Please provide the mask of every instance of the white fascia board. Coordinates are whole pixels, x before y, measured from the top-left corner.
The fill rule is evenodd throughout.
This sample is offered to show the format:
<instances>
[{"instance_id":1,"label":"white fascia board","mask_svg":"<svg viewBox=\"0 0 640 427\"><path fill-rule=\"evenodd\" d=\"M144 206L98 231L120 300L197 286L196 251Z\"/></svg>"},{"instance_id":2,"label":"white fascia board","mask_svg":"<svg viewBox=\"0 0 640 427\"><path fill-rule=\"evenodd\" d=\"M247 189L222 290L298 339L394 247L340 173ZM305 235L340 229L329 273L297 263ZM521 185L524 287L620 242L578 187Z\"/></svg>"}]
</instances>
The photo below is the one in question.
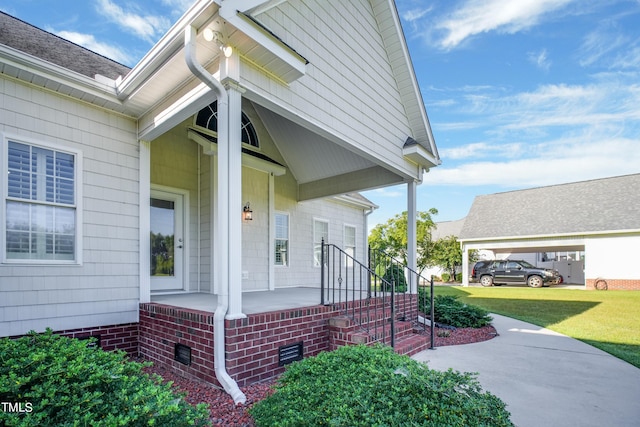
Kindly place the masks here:
<instances>
[{"instance_id":1,"label":"white fascia board","mask_svg":"<svg viewBox=\"0 0 640 427\"><path fill-rule=\"evenodd\" d=\"M629 229L627 230L609 230L597 231L583 232L561 233L545 235L535 235L513 236L503 236L479 238L461 239L457 239L462 243L468 244L476 242L487 242L512 241L534 239L545 239L571 237L579 237L583 236L587 237L608 236L621 236L640 233L640 229Z\"/></svg>"},{"instance_id":2,"label":"white fascia board","mask_svg":"<svg viewBox=\"0 0 640 427\"><path fill-rule=\"evenodd\" d=\"M237 10L243 12L253 9L271 1L268 0L233 0L233 7ZM219 2L216 3L222 3L222 6L224 6L225 1Z\"/></svg>"},{"instance_id":3,"label":"white fascia board","mask_svg":"<svg viewBox=\"0 0 640 427\"><path fill-rule=\"evenodd\" d=\"M423 147L419 144L416 143L403 148L403 156L407 158L411 161L428 169L431 167L439 165L441 162L432 155Z\"/></svg>"},{"instance_id":4,"label":"white fascia board","mask_svg":"<svg viewBox=\"0 0 640 427\"><path fill-rule=\"evenodd\" d=\"M437 148L422 96L415 71L402 26L394 0L386 0L388 8L391 12L396 33L399 35L399 42L406 69L409 76L412 88L419 106L419 111L421 120L426 128L428 138L428 142L431 149L435 156L430 156L433 160L428 161L434 166L440 165L441 161L439 157Z\"/></svg>"},{"instance_id":5,"label":"white fascia board","mask_svg":"<svg viewBox=\"0 0 640 427\"><path fill-rule=\"evenodd\" d=\"M91 95L109 102L121 105L121 102L116 98L115 82L102 76L97 80L76 72L40 59L33 56L4 45L0 45L0 62L19 69L24 72L33 74L47 80L55 82L63 86Z\"/></svg>"},{"instance_id":6,"label":"white fascia board","mask_svg":"<svg viewBox=\"0 0 640 427\"><path fill-rule=\"evenodd\" d=\"M238 10L235 4L231 5L227 1L222 3L219 12L220 17L224 19L248 37L270 52L284 62L295 71L291 77L287 79L287 84L305 75L307 60L290 48L267 31L248 18Z\"/></svg>"},{"instance_id":7,"label":"white fascia board","mask_svg":"<svg viewBox=\"0 0 640 427\"><path fill-rule=\"evenodd\" d=\"M375 210L379 208L379 206L371 202L366 202L363 200L351 197L346 194L339 196L335 196L334 199L335 200L342 203L359 208L363 208L368 209Z\"/></svg>"},{"instance_id":8,"label":"white fascia board","mask_svg":"<svg viewBox=\"0 0 640 427\"><path fill-rule=\"evenodd\" d=\"M141 140L151 141L179 124L210 103L211 103L211 89L205 83L201 83L196 87L188 92L168 107L153 117L152 122L143 129L139 129L138 138Z\"/></svg>"}]
</instances>

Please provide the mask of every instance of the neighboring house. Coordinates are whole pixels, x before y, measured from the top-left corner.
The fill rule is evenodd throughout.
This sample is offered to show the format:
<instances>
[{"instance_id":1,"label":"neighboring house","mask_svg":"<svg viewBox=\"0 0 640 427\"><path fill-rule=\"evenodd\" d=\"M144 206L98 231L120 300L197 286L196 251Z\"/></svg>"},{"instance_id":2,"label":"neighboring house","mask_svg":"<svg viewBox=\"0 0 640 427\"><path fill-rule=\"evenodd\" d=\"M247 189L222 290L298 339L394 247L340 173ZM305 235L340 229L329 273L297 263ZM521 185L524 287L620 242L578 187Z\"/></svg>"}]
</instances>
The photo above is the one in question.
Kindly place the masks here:
<instances>
[{"instance_id":1,"label":"neighboring house","mask_svg":"<svg viewBox=\"0 0 640 427\"><path fill-rule=\"evenodd\" d=\"M2 196L0 215L3 239L0 255L0 336L15 336L48 328L74 336L100 335L102 346L137 352L224 386L240 402L236 381L244 383L270 375L278 366L278 346L307 339L305 355L325 350L331 309L323 306L308 310L315 316L301 318L302 310L281 312L271 317L243 312L243 291L273 292L294 286L320 287L320 243L325 239L365 263L366 217L375 206L356 192L405 182L408 192L410 263L415 267L415 194L424 172L440 162L393 0L375 0L350 2L226 1L198 0L132 70L0 12L0 152ZM154 296L195 293L217 296L216 313L184 310L154 302ZM189 363L181 367L172 362L177 359L188 350ZM267 329L269 337L247 334L250 328ZM291 322L308 322L293 334ZM307 325L319 318L318 326Z\"/></svg>"},{"instance_id":2,"label":"neighboring house","mask_svg":"<svg viewBox=\"0 0 640 427\"><path fill-rule=\"evenodd\" d=\"M493 251L496 258L525 258L540 266L552 265L559 268L568 283L584 284L587 289L605 286L609 289L625 289L640 290L640 265L637 261L637 249L640 243L640 174L622 176L479 196L474 201L459 238L463 248L463 284L468 284L469 270L468 251L473 249Z\"/></svg>"}]
</instances>

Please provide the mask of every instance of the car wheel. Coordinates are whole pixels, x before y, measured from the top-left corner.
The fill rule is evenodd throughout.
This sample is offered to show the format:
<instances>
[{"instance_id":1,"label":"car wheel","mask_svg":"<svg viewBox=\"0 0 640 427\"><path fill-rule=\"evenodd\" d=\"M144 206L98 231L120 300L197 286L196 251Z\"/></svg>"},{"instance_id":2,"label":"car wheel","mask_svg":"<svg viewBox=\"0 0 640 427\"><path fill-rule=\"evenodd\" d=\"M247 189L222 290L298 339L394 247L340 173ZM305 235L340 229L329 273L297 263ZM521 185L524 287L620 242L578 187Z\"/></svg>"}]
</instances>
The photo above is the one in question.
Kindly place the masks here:
<instances>
[{"instance_id":1,"label":"car wheel","mask_svg":"<svg viewBox=\"0 0 640 427\"><path fill-rule=\"evenodd\" d=\"M485 275L480 278L480 284L485 287L489 287L493 285L493 280L492 276L488 275Z\"/></svg>"},{"instance_id":2,"label":"car wheel","mask_svg":"<svg viewBox=\"0 0 640 427\"><path fill-rule=\"evenodd\" d=\"M533 275L528 278L527 282L528 286L534 288L538 288L542 287L544 283L543 279L539 276Z\"/></svg>"}]
</instances>

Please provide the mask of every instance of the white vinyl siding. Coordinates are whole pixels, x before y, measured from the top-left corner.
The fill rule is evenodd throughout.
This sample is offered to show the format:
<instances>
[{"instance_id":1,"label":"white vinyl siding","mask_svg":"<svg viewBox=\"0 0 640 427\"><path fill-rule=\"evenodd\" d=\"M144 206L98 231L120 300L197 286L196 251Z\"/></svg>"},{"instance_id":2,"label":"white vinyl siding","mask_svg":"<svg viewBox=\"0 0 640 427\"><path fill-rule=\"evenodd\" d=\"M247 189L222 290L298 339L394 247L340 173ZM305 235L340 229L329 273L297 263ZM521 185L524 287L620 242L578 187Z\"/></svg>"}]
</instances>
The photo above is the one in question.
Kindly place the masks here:
<instances>
[{"instance_id":1,"label":"white vinyl siding","mask_svg":"<svg viewBox=\"0 0 640 427\"><path fill-rule=\"evenodd\" d=\"M329 242L329 222L322 220L314 219L314 229L313 227L314 235L313 239L314 247L314 267L320 267L321 263L321 249L323 239L325 244Z\"/></svg>"},{"instance_id":2,"label":"white vinyl siding","mask_svg":"<svg viewBox=\"0 0 640 427\"><path fill-rule=\"evenodd\" d=\"M307 69L312 70L313 78L302 78L293 85L274 85L267 74L258 68L247 66L242 69L242 79L250 91L275 99L276 104L295 112L292 117L301 118L317 124L326 130L339 129L344 137L353 144L354 148L411 175L415 174L415 166L403 158L401 149L407 135L413 135L413 129L408 121L399 86L412 86L412 81L398 81L392 64L381 33L386 31L397 32L396 28L383 16L377 17L378 10L386 7L372 7L372 3L364 0L344 2L329 2L322 0L314 0L306 2L284 2L260 15L260 22L275 33L282 36L284 41L303 54L310 64ZM392 52L394 60L402 65L403 57L398 50ZM380 90L371 91L372 85ZM339 44L336 40L348 41ZM338 79L335 70L340 70Z\"/></svg>"},{"instance_id":3,"label":"white vinyl siding","mask_svg":"<svg viewBox=\"0 0 640 427\"><path fill-rule=\"evenodd\" d=\"M275 217L275 265L280 266L288 266L289 264L288 260L289 242L289 215L276 212Z\"/></svg>"},{"instance_id":4,"label":"white vinyl siding","mask_svg":"<svg viewBox=\"0 0 640 427\"><path fill-rule=\"evenodd\" d=\"M2 260L0 264L0 336L25 335L29 330L42 331L49 327L56 331L104 325L113 325L138 321L139 291L139 257L140 228L139 213L139 144L137 138L137 123L130 118L62 96L0 77L0 228L0 248ZM74 260L6 259L6 202L8 198L8 145L10 141L74 156L75 179L74 184L75 233ZM65 198L61 192L58 201L27 201L36 204L68 209ZM11 201L27 202L19 198Z\"/></svg>"},{"instance_id":5,"label":"white vinyl siding","mask_svg":"<svg viewBox=\"0 0 640 427\"><path fill-rule=\"evenodd\" d=\"M66 150L55 149L43 144L33 144L11 138L5 141L6 175L5 215L5 261L48 262L76 262L77 236L76 204L79 173L77 169L79 153Z\"/></svg>"}]
</instances>

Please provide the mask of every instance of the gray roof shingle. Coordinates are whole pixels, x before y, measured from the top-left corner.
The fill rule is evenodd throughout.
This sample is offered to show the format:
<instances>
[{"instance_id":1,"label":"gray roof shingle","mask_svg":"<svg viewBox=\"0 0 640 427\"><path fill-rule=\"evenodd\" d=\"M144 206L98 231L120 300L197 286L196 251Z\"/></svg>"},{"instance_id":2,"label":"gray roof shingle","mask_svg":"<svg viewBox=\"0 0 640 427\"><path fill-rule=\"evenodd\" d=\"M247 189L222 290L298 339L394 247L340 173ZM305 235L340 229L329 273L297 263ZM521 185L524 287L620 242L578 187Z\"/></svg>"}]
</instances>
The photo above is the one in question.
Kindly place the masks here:
<instances>
[{"instance_id":1,"label":"gray roof shingle","mask_svg":"<svg viewBox=\"0 0 640 427\"><path fill-rule=\"evenodd\" d=\"M640 230L640 174L635 174L515 191L477 196L474 201L460 234L460 240L506 237L539 236L553 236L580 233L604 232L618 230Z\"/></svg>"},{"instance_id":2,"label":"gray roof shingle","mask_svg":"<svg viewBox=\"0 0 640 427\"><path fill-rule=\"evenodd\" d=\"M124 76L129 72L130 68L57 36L36 27L0 11L0 43L7 46L92 78L99 74L115 80L120 76Z\"/></svg>"}]
</instances>

